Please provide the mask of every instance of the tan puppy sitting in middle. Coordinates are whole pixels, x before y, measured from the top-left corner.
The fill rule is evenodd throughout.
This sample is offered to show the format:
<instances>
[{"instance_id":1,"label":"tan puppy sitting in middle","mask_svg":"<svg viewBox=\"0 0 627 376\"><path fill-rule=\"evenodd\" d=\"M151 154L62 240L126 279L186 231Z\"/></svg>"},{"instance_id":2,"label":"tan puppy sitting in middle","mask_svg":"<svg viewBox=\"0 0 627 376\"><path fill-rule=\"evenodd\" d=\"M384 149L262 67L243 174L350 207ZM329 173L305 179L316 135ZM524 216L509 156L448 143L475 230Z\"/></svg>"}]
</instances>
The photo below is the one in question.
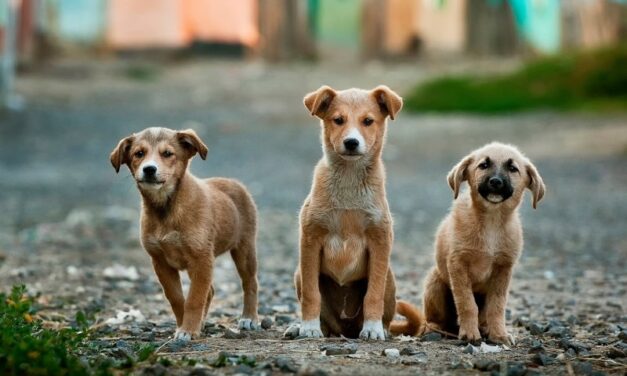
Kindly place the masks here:
<instances>
[{"instance_id":1,"label":"tan puppy sitting in middle","mask_svg":"<svg viewBox=\"0 0 627 376\"><path fill-rule=\"evenodd\" d=\"M323 156L315 168L312 189L300 212L300 263L295 275L295 284L302 311L302 321L298 335L309 337L336 336L382 340L395 312L395 282L389 263L393 240L392 219L385 194L385 172L381 157L385 136L388 116L393 120L402 107L402 98L384 85L370 91L355 89L336 91L326 85L304 97L304 103L309 112L321 120Z\"/></svg>"}]
</instances>

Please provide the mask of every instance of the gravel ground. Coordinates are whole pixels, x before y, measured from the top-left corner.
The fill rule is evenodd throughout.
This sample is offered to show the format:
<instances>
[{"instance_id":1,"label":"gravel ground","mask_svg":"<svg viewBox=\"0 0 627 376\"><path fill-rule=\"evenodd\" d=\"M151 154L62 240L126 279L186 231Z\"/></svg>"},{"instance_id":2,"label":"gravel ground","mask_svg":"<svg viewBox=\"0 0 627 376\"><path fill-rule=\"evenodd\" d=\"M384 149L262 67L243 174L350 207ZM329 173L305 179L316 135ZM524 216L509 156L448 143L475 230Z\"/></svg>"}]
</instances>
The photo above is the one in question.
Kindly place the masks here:
<instances>
[{"instance_id":1,"label":"gravel ground","mask_svg":"<svg viewBox=\"0 0 627 376\"><path fill-rule=\"evenodd\" d=\"M627 358L627 117L623 115L560 114L548 112L492 117L400 113L398 120L390 123L385 157L388 174L388 197L395 220L395 245L392 259L400 298L420 303L422 277L432 264L433 233L453 199L444 177L452 165L472 149L492 140L516 143L537 164L549 191L535 212L527 199L521 208L525 232L525 250L513 278L507 324L519 341L515 347L488 354L452 339L401 337L378 343L338 339L318 340L283 339L283 331L299 317L291 278L297 261L297 212L310 187L312 169L321 154L317 122L307 115L301 101L303 94L325 83L340 88L351 86L371 87L384 82L401 93L431 74L475 69L476 64L369 66L361 67L316 65L270 66L232 61L187 62L141 65L155 74L149 81L128 79L129 63L105 61L97 64L81 61L65 61L22 75L17 86L28 102L24 112L0 114L0 237L0 280L5 289L13 283L26 283L31 291L38 293L44 319L62 322L79 309L96 314L101 352L114 358L137 343L154 343L162 356L179 361L170 366L139 364L136 373L213 374L429 374L487 372L514 375L546 373L566 374L627 373ZM250 334L235 331L242 295L234 267L229 257L220 258L214 275L216 292L204 337L186 345L166 341L174 331L173 317L138 240L139 196L127 171L115 176L107 157L119 138L150 125L195 128L210 148L208 161L195 160L191 168L197 176L226 176L238 178L251 189L260 210L259 246L260 312L267 329ZM133 308L142 313L119 323L105 321ZM221 368L210 365L221 359L228 366ZM476 69L495 70L488 63Z\"/></svg>"}]
</instances>

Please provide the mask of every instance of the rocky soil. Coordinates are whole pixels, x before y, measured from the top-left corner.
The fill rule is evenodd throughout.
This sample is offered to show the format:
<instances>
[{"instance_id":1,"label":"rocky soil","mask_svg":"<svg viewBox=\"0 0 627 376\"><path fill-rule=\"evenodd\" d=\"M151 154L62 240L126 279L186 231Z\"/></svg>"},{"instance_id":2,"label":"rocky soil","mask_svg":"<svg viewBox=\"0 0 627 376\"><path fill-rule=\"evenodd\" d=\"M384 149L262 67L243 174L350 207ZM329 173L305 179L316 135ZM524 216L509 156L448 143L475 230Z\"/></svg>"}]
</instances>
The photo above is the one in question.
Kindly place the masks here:
<instances>
[{"instance_id":1,"label":"rocky soil","mask_svg":"<svg viewBox=\"0 0 627 376\"><path fill-rule=\"evenodd\" d=\"M320 156L317 125L301 104L303 94L322 85L372 87L382 82L401 92L435 72L464 70L466 66L390 66L340 67L321 65L268 66L231 61L189 62L141 66L157 73L148 81L129 80L127 63L65 61L23 75L17 84L28 105L22 113L0 113L0 281L3 291L16 283L25 283L38 297L40 315L49 325L66 326L80 309L94 319L94 345L104 357L123 358L138 344L154 343L163 362L138 364L133 372L151 375L172 374L400 374L485 373L514 375L627 373L627 117L623 115L537 113L492 117L402 113L389 127L385 160L388 173L388 196L395 219L395 245L392 259L400 298L420 304L422 278L432 264L433 232L453 199L444 178L450 167L470 150L492 140L515 143L534 160L547 184L548 193L535 212L527 199L521 209L525 231L525 251L514 275L506 321L518 344L510 348L485 344L476 347L433 334L420 338L399 337L376 343L344 339L309 340L283 337L287 328L298 320L298 310L291 278L297 261L297 212L309 189L312 168ZM195 128L210 148L208 161L195 160L191 169L198 176L227 176L239 178L251 189L261 213L258 243L261 317L264 329L250 333L238 333L236 324L241 305L241 292L235 268L228 256L220 258L215 271L215 295L203 337L186 344L170 341L174 328L173 317L137 238L139 197L126 170L116 175L107 158L121 136L154 124Z\"/></svg>"}]
</instances>

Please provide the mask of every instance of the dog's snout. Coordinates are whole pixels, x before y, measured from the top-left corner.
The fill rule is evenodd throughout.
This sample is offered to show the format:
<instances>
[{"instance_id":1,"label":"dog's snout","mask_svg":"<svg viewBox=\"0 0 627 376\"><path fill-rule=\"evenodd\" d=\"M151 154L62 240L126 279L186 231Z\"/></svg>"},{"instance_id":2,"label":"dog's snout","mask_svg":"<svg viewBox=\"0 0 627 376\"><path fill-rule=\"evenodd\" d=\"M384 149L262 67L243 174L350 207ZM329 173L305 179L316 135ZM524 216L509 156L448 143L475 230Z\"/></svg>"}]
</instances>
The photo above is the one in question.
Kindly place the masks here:
<instances>
[{"instance_id":1,"label":"dog's snout","mask_svg":"<svg viewBox=\"0 0 627 376\"><path fill-rule=\"evenodd\" d=\"M494 176L496 177L491 177L488 182L491 188L498 189L502 188L504 184L503 180L499 177L498 177Z\"/></svg>"},{"instance_id":2,"label":"dog's snout","mask_svg":"<svg viewBox=\"0 0 627 376\"><path fill-rule=\"evenodd\" d=\"M153 165L148 165L143 167L143 172L145 176L153 176L155 175L157 171L157 167Z\"/></svg>"},{"instance_id":3,"label":"dog's snout","mask_svg":"<svg viewBox=\"0 0 627 376\"><path fill-rule=\"evenodd\" d=\"M347 151L355 151L359 146L359 140L358 140L355 138L348 138L343 141L345 147Z\"/></svg>"}]
</instances>

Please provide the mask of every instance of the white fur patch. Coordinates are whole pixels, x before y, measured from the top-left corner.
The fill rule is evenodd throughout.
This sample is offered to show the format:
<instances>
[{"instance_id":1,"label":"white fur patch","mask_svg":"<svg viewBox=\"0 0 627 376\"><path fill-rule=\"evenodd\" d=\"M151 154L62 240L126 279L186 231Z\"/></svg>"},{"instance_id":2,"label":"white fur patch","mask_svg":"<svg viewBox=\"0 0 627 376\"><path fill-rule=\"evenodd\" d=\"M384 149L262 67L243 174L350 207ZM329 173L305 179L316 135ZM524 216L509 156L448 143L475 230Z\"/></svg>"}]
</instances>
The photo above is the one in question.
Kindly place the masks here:
<instances>
[{"instance_id":1,"label":"white fur patch","mask_svg":"<svg viewBox=\"0 0 627 376\"><path fill-rule=\"evenodd\" d=\"M152 160L147 160L142 163L139 167L138 171L140 172L140 180L144 180L145 178L144 172L144 168L147 167L151 166L156 168L156 176L158 176L159 171L159 167L156 161Z\"/></svg>"},{"instance_id":2,"label":"white fur patch","mask_svg":"<svg viewBox=\"0 0 627 376\"><path fill-rule=\"evenodd\" d=\"M299 336L305 336L311 338L322 338L323 336L320 327L320 319L315 319L313 320L306 320L302 321L299 331Z\"/></svg>"},{"instance_id":3,"label":"white fur patch","mask_svg":"<svg viewBox=\"0 0 627 376\"><path fill-rule=\"evenodd\" d=\"M361 339L372 340L385 340L385 334L381 320L365 320L363 326L362 330L359 336Z\"/></svg>"},{"instance_id":4,"label":"white fur patch","mask_svg":"<svg viewBox=\"0 0 627 376\"><path fill-rule=\"evenodd\" d=\"M243 330L249 330L247 331L253 330L257 330L258 326L257 322L253 321L252 319L246 318L241 318L238 323L238 329Z\"/></svg>"},{"instance_id":5,"label":"white fur patch","mask_svg":"<svg viewBox=\"0 0 627 376\"><path fill-rule=\"evenodd\" d=\"M346 135L344 139L344 140L351 139L356 139L359 143L358 148L354 151L360 154L364 154L365 152L365 147L366 145L365 140L363 136L357 127L352 127ZM346 152L346 150L343 151Z\"/></svg>"}]
</instances>

